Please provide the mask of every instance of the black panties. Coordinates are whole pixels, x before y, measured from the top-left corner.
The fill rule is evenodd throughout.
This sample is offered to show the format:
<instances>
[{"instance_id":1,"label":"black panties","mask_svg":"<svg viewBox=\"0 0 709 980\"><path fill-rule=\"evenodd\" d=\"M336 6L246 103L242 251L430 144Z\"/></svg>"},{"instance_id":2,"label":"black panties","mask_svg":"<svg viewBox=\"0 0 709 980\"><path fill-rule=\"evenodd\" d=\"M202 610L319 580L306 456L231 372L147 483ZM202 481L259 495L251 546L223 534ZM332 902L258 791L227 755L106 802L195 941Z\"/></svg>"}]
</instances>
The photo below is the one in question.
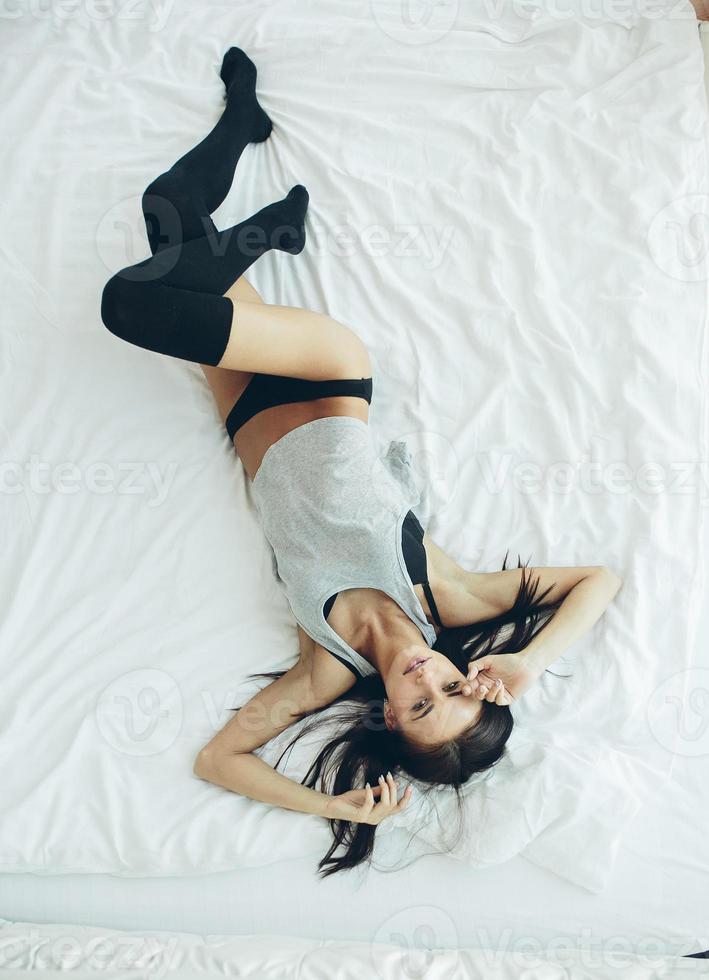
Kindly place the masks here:
<instances>
[{"instance_id":1,"label":"black panties","mask_svg":"<svg viewBox=\"0 0 709 980\"><path fill-rule=\"evenodd\" d=\"M313 381L283 376L255 373L226 418L225 427L232 441L236 433L248 420L261 411L272 406L333 396L345 396L360 397L371 404L372 394L372 378Z\"/></svg>"}]
</instances>

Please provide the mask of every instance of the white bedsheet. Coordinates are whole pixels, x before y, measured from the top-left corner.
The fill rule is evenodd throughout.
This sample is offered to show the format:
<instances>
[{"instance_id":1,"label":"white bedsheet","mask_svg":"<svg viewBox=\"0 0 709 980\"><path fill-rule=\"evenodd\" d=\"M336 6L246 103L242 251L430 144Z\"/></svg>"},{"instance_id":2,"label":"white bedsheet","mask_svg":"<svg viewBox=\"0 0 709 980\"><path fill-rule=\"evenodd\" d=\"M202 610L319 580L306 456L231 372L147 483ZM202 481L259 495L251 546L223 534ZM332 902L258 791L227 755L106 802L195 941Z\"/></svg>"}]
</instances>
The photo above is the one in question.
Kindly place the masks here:
<instances>
[{"instance_id":1,"label":"white bedsheet","mask_svg":"<svg viewBox=\"0 0 709 980\"><path fill-rule=\"evenodd\" d=\"M548 678L520 707L509 762L470 791L461 859L478 868L519 854L594 892L606 887L625 827L689 752L675 713L694 646L701 587L699 532L703 510L705 288L693 256L678 251L678 230L686 235L687 197L707 191L702 62L688 3L668 19L532 16L463 4L446 31L439 20L418 32L401 21L399 4L210 4L209 15L178 0L168 8L101 20L84 7L63 19L25 14L6 20L3 105L10 138L1 154L5 183L2 258L7 289L2 311L3 528L7 574L2 579L0 749L5 790L0 806L0 868L10 871L175 875L242 867L323 852L329 835L322 821L241 800L191 777L191 758L247 693L246 672L289 665L298 645L286 601L271 577L271 564L244 478L197 368L119 344L99 326L99 291L109 272L146 254L138 204L143 187L206 131L218 114L221 94L215 69L227 44L241 43L260 65L263 100L277 127L269 144L246 152L233 192L215 217L223 227L302 180L311 190L310 245L301 257L267 256L250 276L267 300L325 309L359 330L376 362L372 425L379 441L405 437L414 451L430 534L468 567L497 568L507 547L541 563L610 563L625 576L624 590L598 628L563 661L573 678ZM383 833L376 860L385 867L398 862L422 816L415 810ZM439 842L429 819L416 841L425 851ZM547 485L531 491L529 463L539 467Z\"/></svg>"},{"instance_id":2,"label":"white bedsheet","mask_svg":"<svg viewBox=\"0 0 709 980\"><path fill-rule=\"evenodd\" d=\"M168 977L174 980L235 976L257 980L319 980L324 977L351 980L369 977L391 980L424 977L428 980L517 980L521 975L534 976L535 980L553 980L573 976L574 980L673 980L678 977L708 977L709 969L702 960L669 958L655 952L640 956L618 951L600 958L588 951L560 947L546 954L536 950L509 952L492 949L439 950L434 947L404 948L392 944L322 941L276 935L240 937L159 932L125 932L60 924L44 925L0 920L0 968L9 968L18 975L31 971L49 977L89 978L97 975L144 980Z\"/></svg>"}]
</instances>

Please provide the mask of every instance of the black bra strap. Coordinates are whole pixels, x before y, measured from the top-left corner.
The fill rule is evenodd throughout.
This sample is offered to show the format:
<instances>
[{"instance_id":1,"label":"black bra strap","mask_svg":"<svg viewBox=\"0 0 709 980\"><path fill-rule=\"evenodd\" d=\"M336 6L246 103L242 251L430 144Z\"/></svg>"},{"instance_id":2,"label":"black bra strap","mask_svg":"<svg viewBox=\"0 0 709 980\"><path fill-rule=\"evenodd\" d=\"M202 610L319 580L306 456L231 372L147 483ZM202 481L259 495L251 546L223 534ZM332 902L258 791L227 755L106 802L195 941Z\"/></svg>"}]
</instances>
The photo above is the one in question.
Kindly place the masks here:
<instances>
[{"instance_id":1,"label":"black bra strap","mask_svg":"<svg viewBox=\"0 0 709 980\"><path fill-rule=\"evenodd\" d=\"M429 584L428 579L422 583L423 589L429 605L430 610L435 622L441 629L445 628L441 622L438 610Z\"/></svg>"}]
</instances>

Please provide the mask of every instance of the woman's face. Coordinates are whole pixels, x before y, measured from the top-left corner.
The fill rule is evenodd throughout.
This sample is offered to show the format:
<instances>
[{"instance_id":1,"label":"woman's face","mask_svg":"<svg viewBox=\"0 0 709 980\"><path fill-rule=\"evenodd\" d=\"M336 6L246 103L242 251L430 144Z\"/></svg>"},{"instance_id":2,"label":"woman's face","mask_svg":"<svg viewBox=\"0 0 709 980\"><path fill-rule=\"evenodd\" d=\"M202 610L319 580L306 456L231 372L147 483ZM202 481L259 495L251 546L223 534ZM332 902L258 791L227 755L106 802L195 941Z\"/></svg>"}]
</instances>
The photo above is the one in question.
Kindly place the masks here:
<instances>
[{"instance_id":1,"label":"woman's face","mask_svg":"<svg viewBox=\"0 0 709 980\"><path fill-rule=\"evenodd\" d=\"M466 677L447 657L423 644L414 644L401 650L394 659L384 680L388 702L385 706L385 721L388 729L399 731L412 741L431 746L450 741L477 721L482 711L482 702L471 696Z\"/></svg>"}]
</instances>

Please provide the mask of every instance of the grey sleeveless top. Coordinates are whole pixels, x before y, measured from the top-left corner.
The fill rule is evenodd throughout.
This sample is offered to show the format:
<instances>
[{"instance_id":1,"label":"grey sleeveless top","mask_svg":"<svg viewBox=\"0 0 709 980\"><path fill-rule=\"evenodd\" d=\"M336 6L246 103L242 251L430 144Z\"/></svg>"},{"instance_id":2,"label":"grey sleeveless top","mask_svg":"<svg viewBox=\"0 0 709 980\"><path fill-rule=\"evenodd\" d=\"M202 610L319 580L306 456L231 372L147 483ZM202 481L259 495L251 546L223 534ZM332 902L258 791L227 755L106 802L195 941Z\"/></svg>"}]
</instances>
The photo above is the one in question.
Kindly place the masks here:
<instances>
[{"instance_id":1,"label":"grey sleeveless top","mask_svg":"<svg viewBox=\"0 0 709 980\"><path fill-rule=\"evenodd\" d=\"M285 587L286 595L295 618L307 634L362 676L377 673L376 668L340 638L324 618L323 605L332 594L350 588L372 588L385 592L399 604L422 633L427 644L432 647L437 637L417 596L405 565L401 541L402 525L407 512L421 500L413 475L410 454L405 441L392 440L384 457L377 456L367 422L348 416L330 416L312 420L286 433L267 449L252 484L252 494L271 548L274 571Z\"/></svg>"}]
</instances>

